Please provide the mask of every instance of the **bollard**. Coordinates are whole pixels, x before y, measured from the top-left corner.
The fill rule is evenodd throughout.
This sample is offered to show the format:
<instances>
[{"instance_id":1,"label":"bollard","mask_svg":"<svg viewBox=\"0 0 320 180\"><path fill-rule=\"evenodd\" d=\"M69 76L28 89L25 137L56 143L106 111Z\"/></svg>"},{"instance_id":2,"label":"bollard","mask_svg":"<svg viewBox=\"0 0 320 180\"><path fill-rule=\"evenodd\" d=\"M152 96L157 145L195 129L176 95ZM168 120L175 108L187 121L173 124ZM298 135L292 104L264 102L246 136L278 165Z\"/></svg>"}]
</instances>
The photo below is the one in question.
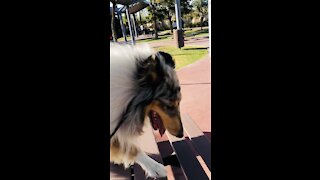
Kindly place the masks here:
<instances>
[{"instance_id":1,"label":"bollard","mask_svg":"<svg viewBox=\"0 0 320 180\"><path fill-rule=\"evenodd\" d=\"M174 35L174 39L176 44L176 48L177 47L179 48L184 47L184 33L182 29L177 29L179 30L174 30L173 35Z\"/></svg>"}]
</instances>

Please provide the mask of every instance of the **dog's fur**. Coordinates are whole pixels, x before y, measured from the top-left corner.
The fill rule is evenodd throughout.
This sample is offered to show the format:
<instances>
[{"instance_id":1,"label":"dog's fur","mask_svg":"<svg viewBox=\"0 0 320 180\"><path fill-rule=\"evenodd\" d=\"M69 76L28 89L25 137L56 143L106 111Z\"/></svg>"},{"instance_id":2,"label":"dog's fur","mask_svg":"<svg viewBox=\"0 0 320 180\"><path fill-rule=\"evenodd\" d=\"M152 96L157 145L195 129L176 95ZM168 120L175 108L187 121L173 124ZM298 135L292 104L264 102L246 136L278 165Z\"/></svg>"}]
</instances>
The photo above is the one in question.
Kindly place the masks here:
<instances>
[{"instance_id":1,"label":"dog's fur","mask_svg":"<svg viewBox=\"0 0 320 180\"><path fill-rule=\"evenodd\" d=\"M110 160L115 163L122 164L126 167L128 167L136 162L143 168L149 177L163 177L167 175L163 165L155 161L145 154L136 144L136 140L143 132L143 128L147 123L154 122L152 117L156 116L162 121L162 125L172 134L178 137L183 137L183 129L180 116L179 105L181 97L179 82L174 68L175 64L172 58L169 54L162 52L156 52L146 45L142 46L135 46L111 44L110 55L110 73L111 77L110 82L110 135L122 119L124 121L111 139L110 146Z\"/></svg>"}]
</instances>

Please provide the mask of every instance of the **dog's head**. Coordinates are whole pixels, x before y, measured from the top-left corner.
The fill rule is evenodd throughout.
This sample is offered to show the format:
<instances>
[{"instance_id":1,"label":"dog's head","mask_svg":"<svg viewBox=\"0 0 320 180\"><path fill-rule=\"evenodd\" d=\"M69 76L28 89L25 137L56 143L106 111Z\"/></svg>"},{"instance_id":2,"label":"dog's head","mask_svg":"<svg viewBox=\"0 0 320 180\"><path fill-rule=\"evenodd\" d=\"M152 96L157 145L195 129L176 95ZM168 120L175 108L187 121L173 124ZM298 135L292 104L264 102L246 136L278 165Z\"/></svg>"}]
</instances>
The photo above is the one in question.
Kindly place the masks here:
<instances>
[{"instance_id":1,"label":"dog's head","mask_svg":"<svg viewBox=\"0 0 320 180\"><path fill-rule=\"evenodd\" d=\"M141 60L139 65L138 72L140 86L146 94L146 96L152 97L147 105L145 109L145 116L149 116L152 125L155 130L159 129L160 134L163 135L166 129L173 135L180 138L183 137L183 127L181 121L179 105L181 100L181 95L179 82L175 70L175 63L171 55L167 53L163 52L159 52L142 61Z\"/></svg>"}]
</instances>

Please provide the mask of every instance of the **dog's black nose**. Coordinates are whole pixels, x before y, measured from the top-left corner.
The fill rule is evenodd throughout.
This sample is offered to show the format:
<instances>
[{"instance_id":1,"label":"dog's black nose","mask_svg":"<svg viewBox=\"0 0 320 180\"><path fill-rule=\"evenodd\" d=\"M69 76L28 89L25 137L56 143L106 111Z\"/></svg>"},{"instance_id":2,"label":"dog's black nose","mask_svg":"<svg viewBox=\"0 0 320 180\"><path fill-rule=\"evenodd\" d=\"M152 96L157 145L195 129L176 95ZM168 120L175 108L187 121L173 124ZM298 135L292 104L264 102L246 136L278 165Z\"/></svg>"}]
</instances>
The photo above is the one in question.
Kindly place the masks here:
<instances>
[{"instance_id":1,"label":"dog's black nose","mask_svg":"<svg viewBox=\"0 0 320 180\"><path fill-rule=\"evenodd\" d=\"M177 135L176 137L180 138L184 137L183 129L181 129Z\"/></svg>"}]
</instances>

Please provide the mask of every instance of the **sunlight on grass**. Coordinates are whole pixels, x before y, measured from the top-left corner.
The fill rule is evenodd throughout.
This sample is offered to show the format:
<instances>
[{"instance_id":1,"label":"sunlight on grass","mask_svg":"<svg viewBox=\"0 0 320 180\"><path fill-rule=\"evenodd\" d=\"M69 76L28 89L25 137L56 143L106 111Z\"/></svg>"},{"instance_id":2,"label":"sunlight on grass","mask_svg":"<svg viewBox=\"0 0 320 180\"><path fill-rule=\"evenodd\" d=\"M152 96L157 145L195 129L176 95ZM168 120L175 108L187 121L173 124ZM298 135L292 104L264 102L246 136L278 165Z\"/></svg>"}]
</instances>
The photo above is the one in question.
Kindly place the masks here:
<instances>
[{"instance_id":1,"label":"sunlight on grass","mask_svg":"<svg viewBox=\"0 0 320 180\"><path fill-rule=\"evenodd\" d=\"M202 34L198 34L193 37L202 37L209 36L209 33L200 33Z\"/></svg>"},{"instance_id":2,"label":"sunlight on grass","mask_svg":"<svg viewBox=\"0 0 320 180\"><path fill-rule=\"evenodd\" d=\"M184 33L185 36L199 36L201 34L208 34L209 30L208 29L204 29L202 30L198 29L194 30L195 29L191 30L186 30Z\"/></svg>"},{"instance_id":3,"label":"sunlight on grass","mask_svg":"<svg viewBox=\"0 0 320 180\"><path fill-rule=\"evenodd\" d=\"M172 35L161 35L163 36L158 36L158 39L149 38L147 39L137 40L137 43L143 43L150 42L154 42L166 40L171 40L172 39Z\"/></svg>"},{"instance_id":4,"label":"sunlight on grass","mask_svg":"<svg viewBox=\"0 0 320 180\"><path fill-rule=\"evenodd\" d=\"M208 54L207 48L200 47L196 46L186 46L180 49L173 46L163 46L165 47L161 47L155 48L159 51L163 51L168 53L172 55L175 60L176 64L176 69L179 69L195 62L201 59L207 54Z\"/></svg>"},{"instance_id":5,"label":"sunlight on grass","mask_svg":"<svg viewBox=\"0 0 320 180\"><path fill-rule=\"evenodd\" d=\"M140 43L153 42L161 41L166 40L170 40L172 39L172 35L168 34L169 35L160 35L159 34L158 39L153 39L153 37L148 38L144 39L136 40L136 43ZM124 40L124 38L122 37L120 38L118 38L119 43L120 42L123 42ZM131 37L127 37L127 41L131 41L132 40Z\"/></svg>"}]
</instances>

